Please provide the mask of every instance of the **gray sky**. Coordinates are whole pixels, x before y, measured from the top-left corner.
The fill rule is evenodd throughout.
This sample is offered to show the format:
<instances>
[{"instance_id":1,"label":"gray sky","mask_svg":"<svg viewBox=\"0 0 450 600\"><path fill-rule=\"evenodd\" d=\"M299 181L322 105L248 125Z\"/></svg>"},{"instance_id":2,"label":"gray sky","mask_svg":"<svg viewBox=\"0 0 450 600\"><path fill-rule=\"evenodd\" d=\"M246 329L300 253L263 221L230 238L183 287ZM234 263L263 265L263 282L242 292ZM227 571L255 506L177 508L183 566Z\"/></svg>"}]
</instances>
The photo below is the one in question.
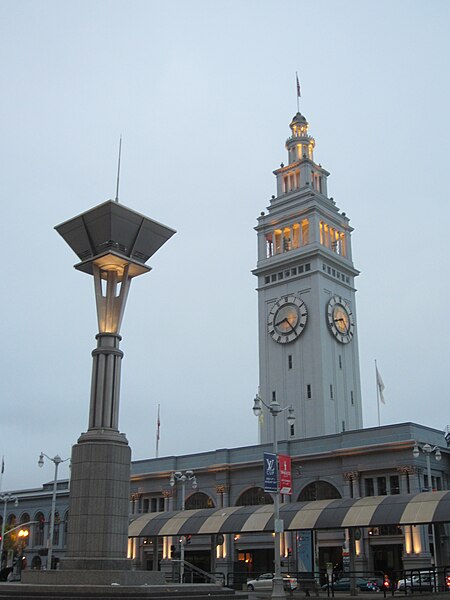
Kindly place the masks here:
<instances>
[{"instance_id":1,"label":"gray sky","mask_svg":"<svg viewBox=\"0 0 450 600\"><path fill-rule=\"evenodd\" d=\"M374 358L386 385L382 424L410 420L441 429L450 422L448 372L449 228L448 29L450 5L447 1L242 1L3 1L0 8L2 217L3 262L0 454L5 456L4 490L38 485L53 478L53 465L37 468L39 451L69 457L72 444L87 426L91 361L97 331L92 278L73 269L76 257L52 227L114 196L118 139L124 134L120 199L126 205L177 230L177 234L151 259L152 273L133 281L122 329L124 352L120 428L127 434L135 460L154 456L157 403L161 403L161 456L257 443L257 424L250 408L258 385L256 280L249 271L256 266L256 219L275 191L273 171L286 157L284 145L296 107L295 74L298 70L302 88L301 106L316 142L315 158L330 172L329 193L352 220L354 265L362 272L356 283L364 425L377 425Z\"/></svg>"}]
</instances>

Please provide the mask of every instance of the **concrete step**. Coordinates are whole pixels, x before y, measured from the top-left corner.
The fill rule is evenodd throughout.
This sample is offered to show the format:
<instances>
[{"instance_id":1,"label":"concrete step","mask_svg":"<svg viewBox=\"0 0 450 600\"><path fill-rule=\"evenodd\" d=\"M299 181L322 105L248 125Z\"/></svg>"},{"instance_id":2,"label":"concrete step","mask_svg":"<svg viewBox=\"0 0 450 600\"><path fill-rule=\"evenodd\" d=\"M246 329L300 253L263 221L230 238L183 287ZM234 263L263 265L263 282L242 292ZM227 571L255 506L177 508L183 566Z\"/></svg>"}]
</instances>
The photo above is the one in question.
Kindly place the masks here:
<instances>
[{"instance_id":1,"label":"concrete step","mask_svg":"<svg viewBox=\"0 0 450 600\"><path fill-rule=\"evenodd\" d=\"M139 586L64 586L32 585L17 583L0 583L0 600L48 600L138 600L144 599L155 600L180 600L184 598L191 600L225 600L229 598L237 597L235 591L228 588L209 585L195 585ZM237 596L244 600L249 597L241 593Z\"/></svg>"}]
</instances>

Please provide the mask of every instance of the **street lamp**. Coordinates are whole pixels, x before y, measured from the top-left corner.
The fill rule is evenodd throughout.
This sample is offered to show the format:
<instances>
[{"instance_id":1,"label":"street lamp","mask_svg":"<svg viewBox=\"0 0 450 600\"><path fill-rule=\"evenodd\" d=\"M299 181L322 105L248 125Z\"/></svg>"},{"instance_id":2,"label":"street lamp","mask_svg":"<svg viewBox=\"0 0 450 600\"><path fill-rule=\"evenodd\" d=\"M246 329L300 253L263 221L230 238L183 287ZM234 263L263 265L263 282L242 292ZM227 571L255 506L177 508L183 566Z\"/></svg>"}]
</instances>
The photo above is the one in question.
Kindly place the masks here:
<instances>
[{"instance_id":1,"label":"street lamp","mask_svg":"<svg viewBox=\"0 0 450 600\"><path fill-rule=\"evenodd\" d=\"M53 484L53 489L51 511L51 516L50 529L48 539L47 570L52 568L52 554L53 548L54 526L55 518L56 500L57 484L58 472L58 468L61 463L69 460L69 458L63 460L58 454L52 458L45 454L46 453L41 452L38 462L39 467L42 468L44 465L44 457L53 462L55 466L55 470Z\"/></svg>"},{"instance_id":2,"label":"street lamp","mask_svg":"<svg viewBox=\"0 0 450 600\"><path fill-rule=\"evenodd\" d=\"M421 446L416 442L413 449L413 454L414 458L418 458L421 450L425 455L426 459L427 471L428 487L428 491L433 491L432 484L431 470L430 457L433 452L437 461L441 460L442 456L441 452L438 446L433 447L427 443ZM434 566L437 567L437 551L436 540L435 527L433 522L432 525L432 533L434 553Z\"/></svg>"},{"instance_id":3,"label":"street lamp","mask_svg":"<svg viewBox=\"0 0 450 600\"><path fill-rule=\"evenodd\" d=\"M427 443L421 446L416 442L413 449L413 454L414 458L418 458L421 450L425 454L427 467L428 491L433 491L432 486L431 469L430 460L430 456L433 452L437 461L441 461L442 455L439 447L437 446L432 447L431 445Z\"/></svg>"},{"instance_id":4,"label":"street lamp","mask_svg":"<svg viewBox=\"0 0 450 600\"><path fill-rule=\"evenodd\" d=\"M176 485L176 483L180 482L182 487L181 506L181 510L184 511L185 509L185 492L186 482L191 482L192 489L197 489L198 486L196 478L192 470L186 470L184 473L180 471L172 472L169 482L172 488ZM180 583L183 583L184 573L184 560L185 552L184 536L182 536L180 540Z\"/></svg>"},{"instance_id":5,"label":"street lamp","mask_svg":"<svg viewBox=\"0 0 450 600\"><path fill-rule=\"evenodd\" d=\"M273 582L272 599L284 599L286 595L284 589L283 580L281 576L280 536L284 528L283 522L279 515L280 507L280 500L279 483L277 480L277 490L274 496L274 560L275 572ZM276 419L281 412L288 411L287 420L289 426L292 426L295 422L294 410L292 406L282 407L274 396L270 404L266 404L258 394L257 394L254 400L253 412L256 417L260 416L262 412L262 404L268 409L273 418L273 454L277 455L278 451L278 447Z\"/></svg>"},{"instance_id":6,"label":"street lamp","mask_svg":"<svg viewBox=\"0 0 450 600\"><path fill-rule=\"evenodd\" d=\"M7 506L8 502L13 501L15 506L17 507L19 502L18 498L9 493L4 494L0 495L0 499L4 504L3 518L2 525L1 535L0 550L0 568L1 568L3 556L4 539L5 535L6 518Z\"/></svg>"}]
</instances>

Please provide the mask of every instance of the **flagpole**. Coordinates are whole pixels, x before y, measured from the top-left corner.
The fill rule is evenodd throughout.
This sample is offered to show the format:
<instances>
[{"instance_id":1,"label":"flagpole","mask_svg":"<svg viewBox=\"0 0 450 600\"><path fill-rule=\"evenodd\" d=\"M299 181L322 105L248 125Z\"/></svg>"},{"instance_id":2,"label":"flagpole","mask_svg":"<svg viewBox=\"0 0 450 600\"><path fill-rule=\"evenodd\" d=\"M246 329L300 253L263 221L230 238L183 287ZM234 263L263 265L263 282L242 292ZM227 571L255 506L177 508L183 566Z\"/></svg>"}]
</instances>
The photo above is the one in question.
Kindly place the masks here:
<instances>
[{"instance_id":1,"label":"flagpole","mask_svg":"<svg viewBox=\"0 0 450 600\"><path fill-rule=\"evenodd\" d=\"M297 96L297 112L300 112L299 107L299 99L300 95L299 91L300 87L299 86L298 74L296 71L296 78Z\"/></svg>"},{"instance_id":2,"label":"flagpole","mask_svg":"<svg viewBox=\"0 0 450 600\"><path fill-rule=\"evenodd\" d=\"M380 413L380 405L379 390L378 373L377 366L377 362L375 358L375 374L376 380L377 400L378 420L378 426L381 426Z\"/></svg>"},{"instance_id":3,"label":"flagpole","mask_svg":"<svg viewBox=\"0 0 450 600\"><path fill-rule=\"evenodd\" d=\"M160 404L158 404L157 422L156 437L156 451L155 453L157 459L159 456L159 448L160 428Z\"/></svg>"},{"instance_id":4,"label":"flagpole","mask_svg":"<svg viewBox=\"0 0 450 600\"><path fill-rule=\"evenodd\" d=\"M4 456L2 456L1 470L0 475L0 494L2 491L2 486L4 470Z\"/></svg>"}]
</instances>

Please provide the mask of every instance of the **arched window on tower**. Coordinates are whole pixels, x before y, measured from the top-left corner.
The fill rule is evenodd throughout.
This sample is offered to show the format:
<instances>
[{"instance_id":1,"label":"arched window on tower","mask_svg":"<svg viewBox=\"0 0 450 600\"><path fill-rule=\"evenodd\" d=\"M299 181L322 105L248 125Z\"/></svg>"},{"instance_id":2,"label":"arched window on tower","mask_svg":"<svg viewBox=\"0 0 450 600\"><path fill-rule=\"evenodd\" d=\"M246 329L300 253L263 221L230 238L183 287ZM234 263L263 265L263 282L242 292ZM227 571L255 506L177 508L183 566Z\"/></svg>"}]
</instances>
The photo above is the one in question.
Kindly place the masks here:
<instances>
[{"instance_id":1,"label":"arched window on tower","mask_svg":"<svg viewBox=\"0 0 450 600\"><path fill-rule=\"evenodd\" d=\"M240 495L236 503L236 506L245 506L258 505L273 504L273 499L271 495L267 493L260 487L252 487L247 490Z\"/></svg>"}]
</instances>

